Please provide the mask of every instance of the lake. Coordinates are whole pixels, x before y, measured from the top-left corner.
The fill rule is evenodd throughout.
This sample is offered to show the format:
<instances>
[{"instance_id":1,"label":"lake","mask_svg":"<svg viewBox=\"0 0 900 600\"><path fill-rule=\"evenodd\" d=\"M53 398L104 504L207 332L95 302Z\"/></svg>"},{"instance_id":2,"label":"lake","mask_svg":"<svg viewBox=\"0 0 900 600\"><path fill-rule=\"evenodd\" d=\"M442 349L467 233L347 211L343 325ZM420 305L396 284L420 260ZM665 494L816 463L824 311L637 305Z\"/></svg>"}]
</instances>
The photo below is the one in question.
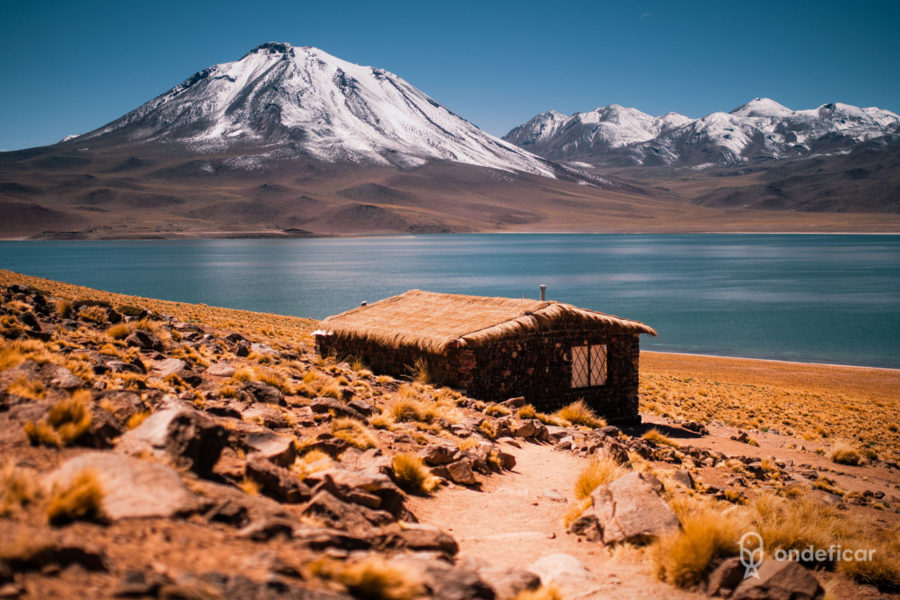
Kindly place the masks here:
<instances>
[{"instance_id":1,"label":"lake","mask_svg":"<svg viewBox=\"0 0 900 600\"><path fill-rule=\"evenodd\" d=\"M65 242L0 242L0 268L126 294L291 315L319 318L414 288L444 292L536 298L541 283L548 285L548 298L643 321L659 331L659 338L642 336L643 349L900 368L900 235L796 235L480 234L281 240L91 241Z\"/></svg>"}]
</instances>

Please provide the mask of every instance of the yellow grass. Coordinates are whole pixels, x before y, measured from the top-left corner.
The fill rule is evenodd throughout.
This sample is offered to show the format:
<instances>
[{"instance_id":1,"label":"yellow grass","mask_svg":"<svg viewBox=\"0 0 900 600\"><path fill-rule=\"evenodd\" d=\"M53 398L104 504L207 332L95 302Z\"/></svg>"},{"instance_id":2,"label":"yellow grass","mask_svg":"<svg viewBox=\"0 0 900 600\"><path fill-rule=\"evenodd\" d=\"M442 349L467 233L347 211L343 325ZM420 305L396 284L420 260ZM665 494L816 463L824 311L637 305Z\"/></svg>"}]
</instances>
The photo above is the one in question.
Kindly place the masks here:
<instances>
[{"instance_id":1,"label":"yellow grass","mask_svg":"<svg viewBox=\"0 0 900 600\"><path fill-rule=\"evenodd\" d=\"M370 431L360 422L351 418L336 418L331 423L331 430L333 435L338 438L345 440L352 446L358 449L363 450L377 446L377 441Z\"/></svg>"},{"instance_id":2,"label":"yellow grass","mask_svg":"<svg viewBox=\"0 0 900 600\"><path fill-rule=\"evenodd\" d=\"M38 400L44 397L46 389L42 381L36 378L21 376L8 385L6 389L6 394L14 395L33 400Z\"/></svg>"},{"instance_id":3,"label":"yellow grass","mask_svg":"<svg viewBox=\"0 0 900 600\"><path fill-rule=\"evenodd\" d=\"M46 510L46 514L51 524L56 525L65 524L77 520L86 520L103 521L105 517L102 508L103 491L96 473L90 470L85 470L75 477L69 485L58 488L52 491Z\"/></svg>"},{"instance_id":4,"label":"yellow grass","mask_svg":"<svg viewBox=\"0 0 900 600\"><path fill-rule=\"evenodd\" d=\"M517 416L522 419L532 419L537 418L537 412L534 406L530 404L526 404L518 409Z\"/></svg>"},{"instance_id":5,"label":"yellow grass","mask_svg":"<svg viewBox=\"0 0 900 600\"><path fill-rule=\"evenodd\" d=\"M884 458L900 461L900 404L896 400L896 391L900 385L900 374L895 370L836 367L830 366L642 352L640 383L641 410L706 423L714 419L735 427L765 431L776 429L782 433L812 440L842 437L855 440L859 449L871 449Z\"/></svg>"},{"instance_id":6,"label":"yellow grass","mask_svg":"<svg viewBox=\"0 0 900 600\"><path fill-rule=\"evenodd\" d=\"M740 516L700 505L695 505L692 509L678 511L682 524L681 530L662 537L656 541L651 549L651 553L656 575L659 579L683 588L698 585L713 561L737 554L739 537L747 530L745 522Z\"/></svg>"},{"instance_id":7,"label":"yellow grass","mask_svg":"<svg viewBox=\"0 0 900 600\"><path fill-rule=\"evenodd\" d=\"M370 555L358 560L345 563L326 558L315 561L308 566L314 576L342 584L353 597L371 600L411 600L424 596L426 591L425 585L418 576L378 555Z\"/></svg>"},{"instance_id":8,"label":"yellow grass","mask_svg":"<svg viewBox=\"0 0 900 600\"><path fill-rule=\"evenodd\" d=\"M108 319L108 312L105 307L94 305L87 306L82 306L78 312L78 318L83 320L90 321L97 323L105 323Z\"/></svg>"},{"instance_id":9,"label":"yellow grass","mask_svg":"<svg viewBox=\"0 0 900 600\"><path fill-rule=\"evenodd\" d=\"M126 338L131 332L131 331L127 323L119 323L109 327L106 332L109 337L114 340L122 340Z\"/></svg>"},{"instance_id":10,"label":"yellow grass","mask_svg":"<svg viewBox=\"0 0 900 600\"><path fill-rule=\"evenodd\" d=\"M37 422L28 421L25 425L25 432L32 444L41 444L51 446L65 446L74 442L89 429L92 417L90 406L91 397L90 392L82 389L73 393L71 397L61 400L51 408L46 418Z\"/></svg>"},{"instance_id":11,"label":"yellow grass","mask_svg":"<svg viewBox=\"0 0 900 600\"><path fill-rule=\"evenodd\" d=\"M485 409L485 414L489 416L499 417L502 416L508 416L512 414L512 411L508 408L498 404L493 404Z\"/></svg>"},{"instance_id":12,"label":"yellow grass","mask_svg":"<svg viewBox=\"0 0 900 600\"><path fill-rule=\"evenodd\" d=\"M832 462L845 465L857 466L861 464L864 460L862 455L858 448L848 442L843 440L838 440L829 453L829 458Z\"/></svg>"},{"instance_id":13,"label":"yellow grass","mask_svg":"<svg viewBox=\"0 0 900 600\"><path fill-rule=\"evenodd\" d=\"M513 600L562 600L563 597L555 586L551 584L550 586L542 586L536 590L525 590L516 595Z\"/></svg>"},{"instance_id":14,"label":"yellow grass","mask_svg":"<svg viewBox=\"0 0 900 600\"><path fill-rule=\"evenodd\" d=\"M582 425L593 428L602 427L607 425L605 420L597 416L595 412L586 404L584 400L578 400L556 412L554 415L573 424Z\"/></svg>"},{"instance_id":15,"label":"yellow grass","mask_svg":"<svg viewBox=\"0 0 900 600\"><path fill-rule=\"evenodd\" d=\"M15 284L40 288L55 296L63 298L71 311L71 300L75 298L109 302L113 306L131 305L160 313L169 314L185 322L198 321L207 326L240 333L250 338L254 337L263 327L269 331L267 343L278 341L288 345L294 345L301 341L311 344L311 332L318 326L315 320L283 315L279 315L205 306L201 304L189 304L118 294L21 274L0 269L0 284L5 285Z\"/></svg>"},{"instance_id":16,"label":"yellow grass","mask_svg":"<svg viewBox=\"0 0 900 600\"><path fill-rule=\"evenodd\" d=\"M652 428L646 432L642 437L644 439L657 444L669 446L674 448L678 448L679 444L666 436L654 428Z\"/></svg>"},{"instance_id":17,"label":"yellow grass","mask_svg":"<svg viewBox=\"0 0 900 600\"><path fill-rule=\"evenodd\" d=\"M0 470L0 517L8 516L15 513L24 506L33 502L40 494L40 485L37 473L23 468L18 468L12 460L8 460Z\"/></svg>"},{"instance_id":18,"label":"yellow grass","mask_svg":"<svg viewBox=\"0 0 900 600\"><path fill-rule=\"evenodd\" d=\"M429 472L422 459L413 454L396 454L392 461L395 482L405 491L416 494L426 495L432 492L437 484L437 480Z\"/></svg>"},{"instance_id":19,"label":"yellow grass","mask_svg":"<svg viewBox=\"0 0 900 600\"><path fill-rule=\"evenodd\" d=\"M590 461L588 465L578 476L575 482L574 489L575 497L579 499L584 499L589 498L591 494L598 486L606 484L618 478L627 473L627 469L605 454L599 454Z\"/></svg>"}]
</instances>

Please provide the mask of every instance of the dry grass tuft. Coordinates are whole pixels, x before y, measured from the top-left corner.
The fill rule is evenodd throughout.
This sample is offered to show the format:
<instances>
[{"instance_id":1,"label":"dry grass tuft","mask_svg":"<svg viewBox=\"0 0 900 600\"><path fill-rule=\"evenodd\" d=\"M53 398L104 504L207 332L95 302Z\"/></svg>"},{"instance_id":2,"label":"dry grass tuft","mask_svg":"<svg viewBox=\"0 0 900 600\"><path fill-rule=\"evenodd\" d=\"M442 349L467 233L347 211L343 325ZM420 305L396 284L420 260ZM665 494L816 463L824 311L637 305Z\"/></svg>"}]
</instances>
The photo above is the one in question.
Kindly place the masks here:
<instances>
[{"instance_id":1,"label":"dry grass tuft","mask_svg":"<svg viewBox=\"0 0 900 600\"><path fill-rule=\"evenodd\" d=\"M396 454L392 461L394 479L398 486L410 493L422 495L430 494L437 485L437 479L432 476L420 457L413 454Z\"/></svg>"},{"instance_id":2,"label":"dry grass tuft","mask_svg":"<svg viewBox=\"0 0 900 600\"><path fill-rule=\"evenodd\" d=\"M20 376L6 387L6 394L13 395L33 400L38 400L44 397L46 390L44 383L40 379L23 376Z\"/></svg>"},{"instance_id":3,"label":"dry grass tuft","mask_svg":"<svg viewBox=\"0 0 900 600\"><path fill-rule=\"evenodd\" d=\"M607 424L605 420L597 416L595 412L590 408L584 400L578 400L556 412L555 416L565 420L572 424L581 425L593 428L603 427Z\"/></svg>"},{"instance_id":4,"label":"dry grass tuft","mask_svg":"<svg viewBox=\"0 0 900 600\"><path fill-rule=\"evenodd\" d=\"M64 299L56 301L54 309L58 317L63 318L71 318L73 310L73 304L70 300Z\"/></svg>"},{"instance_id":5,"label":"dry grass tuft","mask_svg":"<svg viewBox=\"0 0 900 600\"><path fill-rule=\"evenodd\" d=\"M477 431L481 434L487 438L491 440L495 440L498 436L498 432L497 428L494 423L489 420L485 420L480 423Z\"/></svg>"},{"instance_id":6,"label":"dry grass tuft","mask_svg":"<svg viewBox=\"0 0 900 600\"><path fill-rule=\"evenodd\" d=\"M606 454L600 454L591 460L587 467L580 473L576 480L574 490L576 498L581 499L587 499L598 486L606 484L626 474L628 470Z\"/></svg>"},{"instance_id":7,"label":"dry grass tuft","mask_svg":"<svg viewBox=\"0 0 900 600\"><path fill-rule=\"evenodd\" d=\"M522 419L532 419L537 418L537 412L534 406L530 404L526 404L517 410L517 416Z\"/></svg>"},{"instance_id":8,"label":"dry grass tuft","mask_svg":"<svg viewBox=\"0 0 900 600\"><path fill-rule=\"evenodd\" d=\"M353 562L345 563L326 558L314 562L309 565L310 570L314 576L342 584L353 597L369 600L409 600L425 596L426 590L424 583L415 575L403 568L393 565L383 557L376 555L371 555Z\"/></svg>"},{"instance_id":9,"label":"dry grass tuft","mask_svg":"<svg viewBox=\"0 0 900 600\"><path fill-rule=\"evenodd\" d=\"M645 433L642 438L655 444L669 446L675 448L681 447L678 443L666 436L656 429L652 428Z\"/></svg>"},{"instance_id":10,"label":"dry grass tuft","mask_svg":"<svg viewBox=\"0 0 900 600\"><path fill-rule=\"evenodd\" d=\"M260 491L260 486L258 482L251 478L245 475L242 479L237 486L247 494L253 496L259 495Z\"/></svg>"},{"instance_id":11,"label":"dry grass tuft","mask_svg":"<svg viewBox=\"0 0 900 600\"><path fill-rule=\"evenodd\" d=\"M51 408L46 418L38 422L29 421L25 425L26 434L33 445L43 445L59 447L68 445L74 442L88 430L91 424L92 415L90 407L91 395L87 390L80 390L73 393L71 397L60 401Z\"/></svg>"},{"instance_id":12,"label":"dry grass tuft","mask_svg":"<svg viewBox=\"0 0 900 600\"><path fill-rule=\"evenodd\" d=\"M848 442L843 440L838 440L832 448L829 454L829 458L832 462L843 465L858 466L864 462L864 458L860 450Z\"/></svg>"},{"instance_id":13,"label":"dry grass tuft","mask_svg":"<svg viewBox=\"0 0 900 600\"><path fill-rule=\"evenodd\" d=\"M485 409L485 414L489 416L499 417L502 416L508 416L512 414L512 411L508 408L504 406L497 404L492 404Z\"/></svg>"},{"instance_id":14,"label":"dry grass tuft","mask_svg":"<svg viewBox=\"0 0 900 600\"><path fill-rule=\"evenodd\" d=\"M75 477L69 485L64 487L55 489L51 494L46 511L46 515L52 525L60 525L72 522L76 520L86 520L102 522L106 520L102 507L103 491L96 473L90 470L85 470Z\"/></svg>"},{"instance_id":15,"label":"dry grass tuft","mask_svg":"<svg viewBox=\"0 0 900 600\"><path fill-rule=\"evenodd\" d=\"M352 418L336 418L331 423L331 430L333 435L337 438L345 440L352 446L358 449L363 450L377 446L377 441L368 428L358 421Z\"/></svg>"},{"instance_id":16,"label":"dry grass tuft","mask_svg":"<svg viewBox=\"0 0 900 600\"><path fill-rule=\"evenodd\" d=\"M391 407L391 414L396 422L409 422L432 423L438 415L437 408L433 403L411 398L402 398Z\"/></svg>"},{"instance_id":17,"label":"dry grass tuft","mask_svg":"<svg viewBox=\"0 0 900 600\"><path fill-rule=\"evenodd\" d=\"M129 326L125 323L119 323L109 327L106 332L109 337L114 340L122 340L126 338L131 332Z\"/></svg>"},{"instance_id":18,"label":"dry grass tuft","mask_svg":"<svg viewBox=\"0 0 900 600\"><path fill-rule=\"evenodd\" d=\"M838 570L858 583L875 586L881 591L887 593L895 593L900 592L900 534L895 530L888 540L880 536L873 536L859 540L854 548L864 550L870 549L874 550L870 560L841 561L838 566Z\"/></svg>"},{"instance_id":19,"label":"dry grass tuft","mask_svg":"<svg viewBox=\"0 0 900 600\"><path fill-rule=\"evenodd\" d=\"M391 412L383 411L370 417L369 422L372 427L376 429L391 430L394 428L395 422Z\"/></svg>"},{"instance_id":20,"label":"dry grass tuft","mask_svg":"<svg viewBox=\"0 0 900 600\"><path fill-rule=\"evenodd\" d=\"M40 487L37 474L32 471L17 467L13 461L9 460L0 470L0 517L5 517L13 514L23 507L35 501L40 496Z\"/></svg>"},{"instance_id":21,"label":"dry grass tuft","mask_svg":"<svg viewBox=\"0 0 900 600\"><path fill-rule=\"evenodd\" d=\"M563 597L555 586L551 585L549 586L542 586L536 590L524 590L515 596L512 600L562 600Z\"/></svg>"},{"instance_id":22,"label":"dry grass tuft","mask_svg":"<svg viewBox=\"0 0 900 600\"><path fill-rule=\"evenodd\" d=\"M97 305L88 305L86 306L82 306L78 311L78 318L82 320L94 322L99 324L106 323L110 317L107 310L105 307Z\"/></svg>"},{"instance_id":23,"label":"dry grass tuft","mask_svg":"<svg viewBox=\"0 0 900 600\"><path fill-rule=\"evenodd\" d=\"M651 552L657 577L678 587L685 588L699 584L713 563L718 560L739 553L738 541L747 528L743 519L713 508L694 505L690 511L678 510L682 525L681 530L662 537L654 543Z\"/></svg>"}]
</instances>

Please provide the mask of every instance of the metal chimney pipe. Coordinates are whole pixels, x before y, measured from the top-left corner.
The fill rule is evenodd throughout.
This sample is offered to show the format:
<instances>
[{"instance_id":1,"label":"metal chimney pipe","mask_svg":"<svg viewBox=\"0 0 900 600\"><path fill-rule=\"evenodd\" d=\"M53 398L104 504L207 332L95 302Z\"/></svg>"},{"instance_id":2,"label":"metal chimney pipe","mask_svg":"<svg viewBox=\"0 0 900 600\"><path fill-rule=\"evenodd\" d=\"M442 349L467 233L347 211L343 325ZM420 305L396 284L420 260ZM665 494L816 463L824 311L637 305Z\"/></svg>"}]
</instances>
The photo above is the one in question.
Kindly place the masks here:
<instances>
[{"instance_id":1,"label":"metal chimney pipe","mask_svg":"<svg viewBox=\"0 0 900 600\"><path fill-rule=\"evenodd\" d=\"M541 283L540 288L540 299L541 301L545 301L546 297L546 290L547 286Z\"/></svg>"}]
</instances>

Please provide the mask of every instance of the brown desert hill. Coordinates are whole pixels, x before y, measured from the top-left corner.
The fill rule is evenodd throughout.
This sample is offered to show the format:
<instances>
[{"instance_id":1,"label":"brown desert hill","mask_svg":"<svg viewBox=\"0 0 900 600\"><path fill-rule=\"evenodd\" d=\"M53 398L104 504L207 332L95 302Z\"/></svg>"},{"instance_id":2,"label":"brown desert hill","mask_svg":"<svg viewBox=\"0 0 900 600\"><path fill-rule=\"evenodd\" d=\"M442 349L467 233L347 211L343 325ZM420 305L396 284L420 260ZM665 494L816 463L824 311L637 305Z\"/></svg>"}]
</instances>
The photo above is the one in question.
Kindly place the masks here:
<instances>
[{"instance_id":1,"label":"brown desert hill","mask_svg":"<svg viewBox=\"0 0 900 600\"><path fill-rule=\"evenodd\" d=\"M56 237L109 239L147 236L178 237L241 234L254 231L278 232L298 227L320 234L510 231L604 232L807 231L894 231L900 223L896 214L821 211L802 215L790 210L735 207L735 202L716 200L697 204L689 201L715 182L718 196L729 196L737 185L746 185L761 177L758 172L727 178L701 176L670 181L661 177L636 176L627 169L607 177L603 188L569 177L557 179L440 161L409 169L318 163L307 160L278 161L250 171L235 165L241 155L184 156L163 147L77 149L71 144L0 154L0 196L4 218L0 223L0 238Z\"/></svg>"}]
</instances>

